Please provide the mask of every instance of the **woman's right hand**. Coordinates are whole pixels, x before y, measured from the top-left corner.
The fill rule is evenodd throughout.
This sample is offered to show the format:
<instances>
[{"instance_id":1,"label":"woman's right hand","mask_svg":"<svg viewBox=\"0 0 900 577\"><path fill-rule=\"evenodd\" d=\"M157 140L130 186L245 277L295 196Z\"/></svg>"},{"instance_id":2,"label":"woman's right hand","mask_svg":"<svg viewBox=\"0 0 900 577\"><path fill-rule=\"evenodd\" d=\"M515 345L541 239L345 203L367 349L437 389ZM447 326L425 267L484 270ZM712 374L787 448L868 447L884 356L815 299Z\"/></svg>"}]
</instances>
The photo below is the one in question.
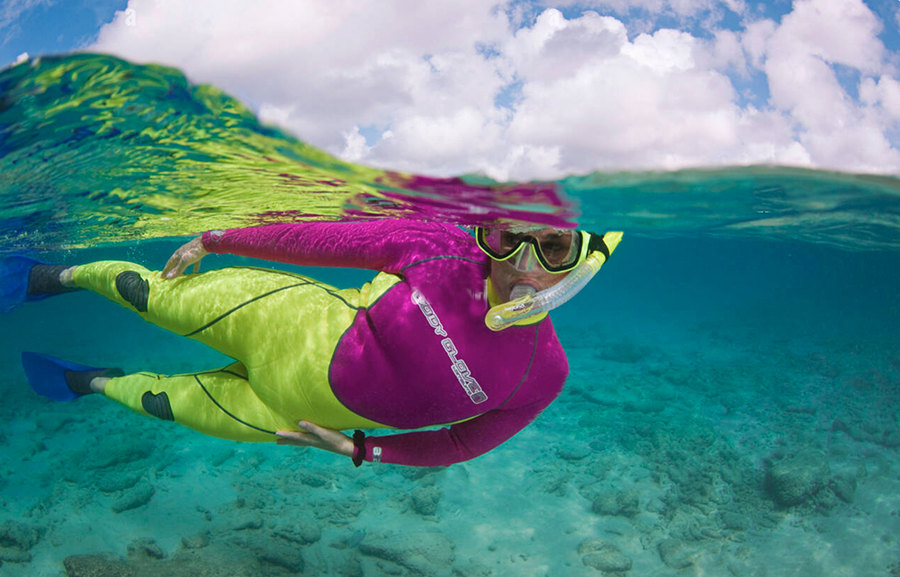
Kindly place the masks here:
<instances>
[{"instance_id":1,"label":"woman's right hand","mask_svg":"<svg viewBox=\"0 0 900 577\"><path fill-rule=\"evenodd\" d=\"M175 252L169 260L161 273L161 277L169 279L173 279L184 273L187 268L193 265L195 275L199 270L200 260L210 253L203 247L202 241L202 237L197 237L179 248Z\"/></svg>"}]
</instances>

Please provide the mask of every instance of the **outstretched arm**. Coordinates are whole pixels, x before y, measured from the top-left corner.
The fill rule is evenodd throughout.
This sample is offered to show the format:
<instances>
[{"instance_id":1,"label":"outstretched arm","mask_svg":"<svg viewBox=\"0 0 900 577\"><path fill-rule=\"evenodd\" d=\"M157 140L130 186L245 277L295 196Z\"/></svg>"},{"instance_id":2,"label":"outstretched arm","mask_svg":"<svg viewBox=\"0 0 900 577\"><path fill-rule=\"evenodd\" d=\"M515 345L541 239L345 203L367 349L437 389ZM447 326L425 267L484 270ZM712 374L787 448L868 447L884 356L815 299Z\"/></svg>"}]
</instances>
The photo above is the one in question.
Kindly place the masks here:
<instances>
[{"instance_id":1,"label":"outstretched arm","mask_svg":"<svg viewBox=\"0 0 900 577\"><path fill-rule=\"evenodd\" d=\"M381 462L423 467L445 466L472 459L492 450L508 440L531 423L552 399L548 399L547 403L534 403L510 410L493 410L474 419L436 430L365 438L365 461L372 461L379 453Z\"/></svg>"},{"instance_id":2,"label":"outstretched arm","mask_svg":"<svg viewBox=\"0 0 900 577\"><path fill-rule=\"evenodd\" d=\"M392 435L365 438L363 460L423 467L445 466L475 458L497 447L523 429L546 407L549 402L535 402L510 410L494 410L468 421L437 430L403 433ZM278 444L314 447L350 457L356 456L354 444L350 437L339 432L302 422L298 425L306 432L278 431Z\"/></svg>"},{"instance_id":3,"label":"outstretched arm","mask_svg":"<svg viewBox=\"0 0 900 577\"><path fill-rule=\"evenodd\" d=\"M455 243L469 244L469 239L454 226L445 224L390 220L352 222L311 222L280 224L220 231L210 231L180 248L172 257L162 273L172 279L209 253L225 253L306 266L352 267L396 273L417 260L453 252Z\"/></svg>"}]
</instances>

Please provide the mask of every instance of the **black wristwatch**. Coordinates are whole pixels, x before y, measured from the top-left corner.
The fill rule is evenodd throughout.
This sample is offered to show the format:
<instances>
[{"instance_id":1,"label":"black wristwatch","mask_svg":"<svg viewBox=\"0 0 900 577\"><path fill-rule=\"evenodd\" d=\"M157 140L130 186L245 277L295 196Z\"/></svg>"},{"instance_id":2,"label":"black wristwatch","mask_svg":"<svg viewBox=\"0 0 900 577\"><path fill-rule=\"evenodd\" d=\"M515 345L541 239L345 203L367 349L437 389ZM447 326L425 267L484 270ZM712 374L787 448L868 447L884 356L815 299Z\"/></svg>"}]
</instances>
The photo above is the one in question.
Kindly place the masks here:
<instances>
[{"instance_id":1,"label":"black wristwatch","mask_svg":"<svg viewBox=\"0 0 900 577\"><path fill-rule=\"evenodd\" d=\"M352 459L353 464L357 467L361 466L362 462L365 460L366 454L365 438L366 436L363 432L356 429L352 437L355 449Z\"/></svg>"}]
</instances>

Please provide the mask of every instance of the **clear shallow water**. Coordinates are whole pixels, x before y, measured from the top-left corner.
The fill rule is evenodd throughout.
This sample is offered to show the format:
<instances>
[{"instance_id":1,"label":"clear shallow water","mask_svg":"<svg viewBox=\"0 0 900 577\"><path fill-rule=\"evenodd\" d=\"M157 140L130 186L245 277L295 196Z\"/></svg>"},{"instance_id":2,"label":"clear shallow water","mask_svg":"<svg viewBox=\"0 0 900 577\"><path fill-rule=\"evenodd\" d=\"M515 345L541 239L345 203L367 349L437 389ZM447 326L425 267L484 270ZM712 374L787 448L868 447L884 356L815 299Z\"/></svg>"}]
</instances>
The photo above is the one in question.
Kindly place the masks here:
<instances>
[{"instance_id":1,"label":"clear shallow water","mask_svg":"<svg viewBox=\"0 0 900 577\"><path fill-rule=\"evenodd\" d=\"M210 88L173 90L177 72L159 72L157 94L135 79L134 92L158 113L158 134L187 130L181 141L99 139L87 107L100 116L123 108L83 99L46 78L43 84L76 103L58 124L39 94L11 98L10 73L41 83L16 68L1 73L0 216L3 251L42 250L45 259L75 263L121 257L159 268L181 241L161 238L210 228L297 218L378 215L443 218L464 224L527 214L536 221L573 220L599 230L624 228L626 239L587 290L552 315L572 369L563 395L532 426L484 457L443 470L353 466L327 453L224 442L137 415L99 398L55 405L31 394L18 363L21 350L37 350L81 362L166 373L218 367L228 360L192 342L165 333L90 294L64 295L0 316L0 447L0 575L64 575L73 555L111 554L107 570L126 562L137 574L298 575L603 575L590 564L635 575L900 575L900 354L896 184L895 180L763 167L660 174L591 175L543 185L498 185L475 179L437 181L344 165L281 135L257 128L250 114ZM357 286L372 276L369 272L314 269L303 272L340 286ZM268 148L245 163L228 163L236 146L264 146L231 130L260 130ZM149 71L119 61L105 90ZM199 93L220 104L215 116L183 104ZM212 136L205 142L188 128L215 117L234 124L205 129ZM259 160L279 146L288 151L269 172ZM328 177L344 181L332 196L317 192ZM206 267L247 262L233 257L209 257ZM792 504L784 504L786 479L798 488ZM81 121L84 138L60 144ZM145 172L123 181L142 158ZM50 72L81 58L48 63ZM209 156L187 151L200 140Z\"/></svg>"}]
</instances>

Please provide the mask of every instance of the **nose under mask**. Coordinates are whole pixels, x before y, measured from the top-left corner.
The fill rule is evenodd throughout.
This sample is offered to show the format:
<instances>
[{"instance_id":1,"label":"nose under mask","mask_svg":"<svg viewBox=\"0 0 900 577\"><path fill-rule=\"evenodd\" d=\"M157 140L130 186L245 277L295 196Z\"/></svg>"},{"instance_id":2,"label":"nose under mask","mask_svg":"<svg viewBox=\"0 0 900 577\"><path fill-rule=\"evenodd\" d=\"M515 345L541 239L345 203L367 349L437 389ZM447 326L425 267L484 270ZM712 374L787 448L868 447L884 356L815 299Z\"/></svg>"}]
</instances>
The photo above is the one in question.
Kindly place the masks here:
<instances>
[{"instance_id":1,"label":"nose under mask","mask_svg":"<svg viewBox=\"0 0 900 577\"><path fill-rule=\"evenodd\" d=\"M531 245L526 246L510 259L511 263L515 269L521 272L531 272L540 268L540 264L535 253L535 248Z\"/></svg>"}]
</instances>

